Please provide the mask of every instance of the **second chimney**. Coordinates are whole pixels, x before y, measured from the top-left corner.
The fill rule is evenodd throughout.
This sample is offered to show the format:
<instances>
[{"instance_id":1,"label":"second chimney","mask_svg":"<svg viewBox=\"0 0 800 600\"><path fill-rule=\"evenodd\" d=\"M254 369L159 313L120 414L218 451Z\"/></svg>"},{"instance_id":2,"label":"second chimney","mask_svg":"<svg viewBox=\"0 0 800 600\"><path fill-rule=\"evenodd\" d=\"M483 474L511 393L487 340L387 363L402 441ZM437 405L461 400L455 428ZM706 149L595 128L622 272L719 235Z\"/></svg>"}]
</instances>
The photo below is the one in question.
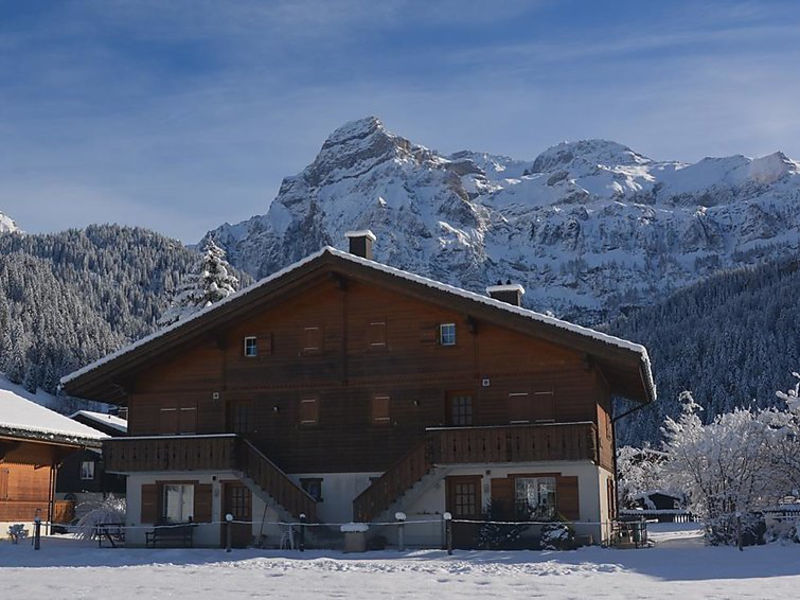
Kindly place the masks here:
<instances>
[{"instance_id":1,"label":"second chimney","mask_svg":"<svg viewBox=\"0 0 800 600\"><path fill-rule=\"evenodd\" d=\"M369 260L373 260L373 244L376 240L376 237L371 230L348 231L344 234L349 240L349 252L355 255Z\"/></svg>"},{"instance_id":2,"label":"second chimney","mask_svg":"<svg viewBox=\"0 0 800 600\"><path fill-rule=\"evenodd\" d=\"M524 295L525 291L522 285L518 284L512 284L509 282L505 284L498 282L498 284L486 288L487 294L492 298L498 300L517 306L522 306L522 296Z\"/></svg>"}]
</instances>

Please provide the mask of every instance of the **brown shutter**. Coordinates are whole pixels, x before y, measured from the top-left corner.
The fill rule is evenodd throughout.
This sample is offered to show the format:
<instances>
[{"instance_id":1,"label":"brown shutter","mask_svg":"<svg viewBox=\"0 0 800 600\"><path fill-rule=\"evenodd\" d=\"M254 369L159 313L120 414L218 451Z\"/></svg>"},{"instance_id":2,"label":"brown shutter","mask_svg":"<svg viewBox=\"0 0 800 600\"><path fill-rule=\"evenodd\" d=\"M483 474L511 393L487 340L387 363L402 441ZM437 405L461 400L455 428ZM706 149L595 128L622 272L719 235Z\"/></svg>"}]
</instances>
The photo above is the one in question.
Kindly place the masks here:
<instances>
[{"instance_id":1,"label":"brown shutter","mask_svg":"<svg viewBox=\"0 0 800 600\"><path fill-rule=\"evenodd\" d=\"M557 506L559 513L569 520L577 520L580 518L579 509L578 479L576 476L558 476L556 486Z\"/></svg>"},{"instance_id":2,"label":"brown shutter","mask_svg":"<svg viewBox=\"0 0 800 600\"><path fill-rule=\"evenodd\" d=\"M372 423L377 425L384 424L388 424L390 421L390 397L386 395L375 395L372 399L372 406L371 410L372 416Z\"/></svg>"},{"instance_id":3,"label":"brown shutter","mask_svg":"<svg viewBox=\"0 0 800 600\"><path fill-rule=\"evenodd\" d=\"M178 432L184 434L192 434L197 432L197 409L194 407L183 407L179 409L179 415Z\"/></svg>"},{"instance_id":4,"label":"brown shutter","mask_svg":"<svg viewBox=\"0 0 800 600\"><path fill-rule=\"evenodd\" d=\"M212 522L212 484L196 484L194 487L194 513L193 518L195 522Z\"/></svg>"},{"instance_id":5,"label":"brown shutter","mask_svg":"<svg viewBox=\"0 0 800 600\"><path fill-rule=\"evenodd\" d=\"M169 407L167 408L161 408L159 417L160 433L165 434L174 434L178 433L178 409L174 407Z\"/></svg>"},{"instance_id":6,"label":"brown shutter","mask_svg":"<svg viewBox=\"0 0 800 600\"><path fill-rule=\"evenodd\" d=\"M159 486L156 484L143 484L141 487L141 523L151 524L159 521Z\"/></svg>"},{"instance_id":7,"label":"brown shutter","mask_svg":"<svg viewBox=\"0 0 800 600\"><path fill-rule=\"evenodd\" d=\"M530 395L526 392L518 392L516 393L510 393L508 397L508 407L509 421L512 423L527 423L531 421L531 402Z\"/></svg>"},{"instance_id":8,"label":"brown shutter","mask_svg":"<svg viewBox=\"0 0 800 600\"><path fill-rule=\"evenodd\" d=\"M491 506L494 514L490 516L494 519L500 519L502 520L514 518L514 479L509 477L503 478L491 478Z\"/></svg>"},{"instance_id":9,"label":"brown shutter","mask_svg":"<svg viewBox=\"0 0 800 600\"><path fill-rule=\"evenodd\" d=\"M319 414L318 398L314 397L306 397L300 399L299 410L300 424L305 425L313 425L318 423Z\"/></svg>"},{"instance_id":10,"label":"brown shutter","mask_svg":"<svg viewBox=\"0 0 800 600\"><path fill-rule=\"evenodd\" d=\"M0 470L0 500L8 500L8 486L10 469L5 468Z\"/></svg>"}]
</instances>

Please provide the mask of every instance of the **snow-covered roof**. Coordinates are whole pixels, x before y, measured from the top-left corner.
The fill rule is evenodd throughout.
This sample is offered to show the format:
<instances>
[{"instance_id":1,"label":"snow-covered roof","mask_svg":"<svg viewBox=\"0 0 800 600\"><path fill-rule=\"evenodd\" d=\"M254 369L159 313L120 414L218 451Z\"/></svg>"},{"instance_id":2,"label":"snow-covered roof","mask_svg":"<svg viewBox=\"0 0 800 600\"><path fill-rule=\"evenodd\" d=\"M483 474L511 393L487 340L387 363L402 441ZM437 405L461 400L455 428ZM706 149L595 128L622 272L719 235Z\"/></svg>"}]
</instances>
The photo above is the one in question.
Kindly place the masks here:
<instances>
[{"instance_id":1,"label":"snow-covered roof","mask_svg":"<svg viewBox=\"0 0 800 600\"><path fill-rule=\"evenodd\" d=\"M96 443L109 437L105 434L24 398L10 390L0 388L0 435L27 438L55 442L81 444L88 442Z\"/></svg>"},{"instance_id":2,"label":"snow-covered roof","mask_svg":"<svg viewBox=\"0 0 800 600\"><path fill-rule=\"evenodd\" d=\"M107 426L124 433L127 432L127 420L121 418L115 415L86 410L79 410L69 416L69 418L74 419L78 416L82 416L86 418L97 422L100 424Z\"/></svg>"},{"instance_id":3,"label":"snow-covered roof","mask_svg":"<svg viewBox=\"0 0 800 600\"><path fill-rule=\"evenodd\" d=\"M224 299L149 335L74 372L61 378L61 383L66 384L106 364L132 352L176 329L184 327L212 311L216 311L248 294L271 284L282 277L320 258L327 253L340 259L361 265L389 275L524 317L530 320L606 344L639 355L644 385L650 398L656 398L655 388L648 354L646 348L639 344L502 301L377 262L326 245L321 249Z\"/></svg>"}]
</instances>

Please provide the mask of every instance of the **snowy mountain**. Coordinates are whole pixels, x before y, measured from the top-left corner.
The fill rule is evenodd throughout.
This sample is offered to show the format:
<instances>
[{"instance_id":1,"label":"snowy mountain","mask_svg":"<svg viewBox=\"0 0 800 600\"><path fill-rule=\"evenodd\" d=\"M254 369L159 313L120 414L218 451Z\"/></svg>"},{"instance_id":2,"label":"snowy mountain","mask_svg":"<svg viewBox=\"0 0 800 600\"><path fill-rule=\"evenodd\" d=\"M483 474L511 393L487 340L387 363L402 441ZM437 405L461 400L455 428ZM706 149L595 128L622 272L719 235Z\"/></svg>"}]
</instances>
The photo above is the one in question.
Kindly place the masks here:
<instances>
[{"instance_id":1,"label":"snowy mountain","mask_svg":"<svg viewBox=\"0 0 800 600\"><path fill-rule=\"evenodd\" d=\"M499 280L511 279L526 286L525 305L587 323L600 321L630 306L647 304L720 269L743 266L796 253L800 236L800 165L779 152L756 160L740 156L704 159L694 164L655 161L618 143L601 140L562 143L545 150L533 162L468 151L445 156L389 132L375 116L346 124L331 134L312 163L297 175L285 178L267 213L235 225L226 224L206 234L226 250L231 263L260 278L328 244L344 248L346 230L370 228L377 234L376 258L382 262L478 291Z\"/></svg>"},{"instance_id":2,"label":"snowy mountain","mask_svg":"<svg viewBox=\"0 0 800 600\"><path fill-rule=\"evenodd\" d=\"M16 232L20 231L18 227L14 221L9 217L1 212L0 213L0 233Z\"/></svg>"}]
</instances>

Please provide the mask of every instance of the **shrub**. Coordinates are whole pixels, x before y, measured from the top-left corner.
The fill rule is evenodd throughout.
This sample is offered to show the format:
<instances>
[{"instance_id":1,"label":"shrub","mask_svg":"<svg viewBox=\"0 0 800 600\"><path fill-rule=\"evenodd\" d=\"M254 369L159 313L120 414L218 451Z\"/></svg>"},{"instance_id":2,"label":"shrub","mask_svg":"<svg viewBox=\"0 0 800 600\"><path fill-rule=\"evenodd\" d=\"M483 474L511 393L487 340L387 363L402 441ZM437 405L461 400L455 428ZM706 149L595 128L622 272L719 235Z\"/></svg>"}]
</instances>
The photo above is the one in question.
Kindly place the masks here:
<instances>
[{"instance_id":1,"label":"shrub","mask_svg":"<svg viewBox=\"0 0 800 600\"><path fill-rule=\"evenodd\" d=\"M100 502L88 502L81 505L83 509L90 508L78 521L74 527L73 531L80 539L92 539L95 533L97 525L108 523L124 523L126 516L126 502L124 498L117 498L112 494L110 494Z\"/></svg>"}]
</instances>

